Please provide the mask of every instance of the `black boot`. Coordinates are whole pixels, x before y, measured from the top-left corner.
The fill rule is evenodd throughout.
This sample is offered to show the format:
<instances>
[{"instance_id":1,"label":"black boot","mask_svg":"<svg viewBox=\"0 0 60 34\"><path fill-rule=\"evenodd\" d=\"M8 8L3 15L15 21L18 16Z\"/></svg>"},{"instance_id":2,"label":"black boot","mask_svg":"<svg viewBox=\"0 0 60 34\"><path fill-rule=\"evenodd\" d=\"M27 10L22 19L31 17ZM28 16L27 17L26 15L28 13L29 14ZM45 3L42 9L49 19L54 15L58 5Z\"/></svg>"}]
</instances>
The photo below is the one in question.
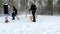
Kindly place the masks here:
<instances>
[{"instance_id":1,"label":"black boot","mask_svg":"<svg viewBox=\"0 0 60 34\"><path fill-rule=\"evenodd\" d=\"M13 17L12 20L15 20L15 17Z\"/></svg>"},{"instance_id":2,"label":"black boot","mask_svg":"<svg viewBox=\"0 0 60 34\"><path fill-rule=\"evenodd\" d=\"M34 22L36 22L36 20L31 20Z\"/></svg>"},{"instance_id":3,"label":"black boot","mask_svg":"<svg viewBox=\"0 0 60 34\"><path fill-rule=\"evenodd\" d=\"M5 23L8 23L10 21L6 20Z\"/></svg>"}]
</instances>

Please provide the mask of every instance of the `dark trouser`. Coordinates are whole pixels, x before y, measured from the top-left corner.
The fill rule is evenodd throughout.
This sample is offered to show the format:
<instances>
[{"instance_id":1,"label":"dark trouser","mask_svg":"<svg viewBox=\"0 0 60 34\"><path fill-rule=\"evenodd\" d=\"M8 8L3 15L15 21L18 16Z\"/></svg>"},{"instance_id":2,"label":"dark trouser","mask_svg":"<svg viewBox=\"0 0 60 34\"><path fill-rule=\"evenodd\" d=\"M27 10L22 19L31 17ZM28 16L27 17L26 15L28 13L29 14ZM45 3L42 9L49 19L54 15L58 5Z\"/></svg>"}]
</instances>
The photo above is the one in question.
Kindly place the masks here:
<instances>
[{"instance_id":1,"label":"dark trouser","mask_svg":"<svg viewBox=\"0 0 60 34\"><path fill-rule=\"evenodd\" d=\"M37 11L32 11L33 18L33 22L36 22L35 16L35 12Z\"/></svg>"},{"instance_id":2,"label":"dark trouser","mask_svg":"<svg viewBox=\"0 0 60 34\"><path fill-rule=\"evenodd\" d=\"M20 20L18 16L16 15L14 16L12 16L12 20L16 20L15 19L16 16L18 20Z\"/></svg>"},{"instance_id":3,"label":"dark trouser","mask_svg":"<svg viewBox=\"0 0 60 34\"><path fill-rule=\"evenodd\" d=\"M15 17L16 15L14 11L12 14L12 20L15 20Z\"/></svg>"}]
</instances>

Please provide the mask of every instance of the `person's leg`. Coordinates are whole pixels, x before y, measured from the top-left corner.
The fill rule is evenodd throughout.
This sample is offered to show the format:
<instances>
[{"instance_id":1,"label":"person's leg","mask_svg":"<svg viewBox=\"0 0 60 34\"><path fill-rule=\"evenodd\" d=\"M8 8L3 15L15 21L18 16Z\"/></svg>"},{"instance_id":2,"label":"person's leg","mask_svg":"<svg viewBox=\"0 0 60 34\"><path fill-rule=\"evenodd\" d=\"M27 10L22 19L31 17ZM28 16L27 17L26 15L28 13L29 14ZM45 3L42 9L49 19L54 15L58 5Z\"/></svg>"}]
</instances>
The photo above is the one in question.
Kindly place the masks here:
<instances>
[{"instance_id":1,"label":"person's leg","mask_svg":"<svg viewBox=\"0 0 60 34\"><path fill-rule=\"evenodd\" d=\"M5 14L5 23L9 22L8 19L8 14Z\"/></svg>"},{"instance_id":2,"label":"person's leg","mask_svg":"<svg viewBox=\"0 0 60 34\"><path fill-rule=\"evenodd\" d=\"M35 17L35 12L33 15L33 21L36 22Z\"/></svg>"},{"instance_id":3,"label":"person's leg","mask_svg":"<svg viewBox=\"0 0 60 34\"><path fill-rule=\"evenodd\" d=\"M35 16L35 12L36 11L32 12L33 18L33 22L36 22Z\"/></svg>"}]
</instances>

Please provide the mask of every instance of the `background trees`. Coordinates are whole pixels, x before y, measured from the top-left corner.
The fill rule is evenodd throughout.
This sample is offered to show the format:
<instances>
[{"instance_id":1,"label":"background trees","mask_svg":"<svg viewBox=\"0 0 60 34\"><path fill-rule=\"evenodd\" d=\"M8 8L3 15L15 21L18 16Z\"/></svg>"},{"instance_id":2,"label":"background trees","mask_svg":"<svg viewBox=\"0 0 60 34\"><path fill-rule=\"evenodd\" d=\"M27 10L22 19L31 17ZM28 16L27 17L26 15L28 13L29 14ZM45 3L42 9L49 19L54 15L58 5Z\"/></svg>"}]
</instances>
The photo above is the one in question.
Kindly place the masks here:
<instances>
[{"instance_id":1,"label":"background trees","mask_svg":"<svg viewBox=\"0 0 60 34\"><path fill-rule=\"evenodd\" d=\"M27 13L26 14L30 11L28 11L32 2L34 2L36 4L37 8L37 14L42 15L60 15L60 0L10 0L8 1L10 8L9 9L9 13L11 13L13 8L11 7L15 6L17 9L19 14L23 13ZM2 0L0 0L0 15L2 12L3 4Z\"/></svg>"},{"instance_id":2,"label":"background trees","mask_svg":"<svg viewBox=\"0 0 60 34\"><path fill-rule=\"evenodd\" d=\"M0 14L2 14L2 0L0 0Z\"/></svg>"}]
</instances>

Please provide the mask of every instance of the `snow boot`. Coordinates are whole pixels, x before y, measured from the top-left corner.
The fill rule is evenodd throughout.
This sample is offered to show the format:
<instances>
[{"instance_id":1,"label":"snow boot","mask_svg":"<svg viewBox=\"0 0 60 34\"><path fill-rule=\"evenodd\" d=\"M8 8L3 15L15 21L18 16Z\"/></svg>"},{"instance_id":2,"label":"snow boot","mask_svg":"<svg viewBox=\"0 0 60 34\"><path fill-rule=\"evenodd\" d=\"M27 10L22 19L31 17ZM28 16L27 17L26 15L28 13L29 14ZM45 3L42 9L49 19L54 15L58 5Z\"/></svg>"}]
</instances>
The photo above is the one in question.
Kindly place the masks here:
<instances>
[{"instance_id":1,"label":"snow boot","mask_svg":"<svg viewBox=\"0 0 60 34\"><path fill-rule=\"evenodd\" d=\"M35 22L37 21L33 20L31 21Z\"/></svg>"},{"instance_id":2,"label":"snow boot","mask_svg":"<svg viewBox=\"0 0 60 34\"><path fill-rule=\"evenodd\" d=\"M5 23L8 23L10 21L6 20Z\"/></svg>"},{"instance_id":3,"label":"snow boot","mask_svg":"<svg viewBox=\"0 0 60 34\"><path fill-rule=\"evenodd\" d=\"M15 20L15 17L13 17L12 20Z\"/></svg>"}]
</instances>

